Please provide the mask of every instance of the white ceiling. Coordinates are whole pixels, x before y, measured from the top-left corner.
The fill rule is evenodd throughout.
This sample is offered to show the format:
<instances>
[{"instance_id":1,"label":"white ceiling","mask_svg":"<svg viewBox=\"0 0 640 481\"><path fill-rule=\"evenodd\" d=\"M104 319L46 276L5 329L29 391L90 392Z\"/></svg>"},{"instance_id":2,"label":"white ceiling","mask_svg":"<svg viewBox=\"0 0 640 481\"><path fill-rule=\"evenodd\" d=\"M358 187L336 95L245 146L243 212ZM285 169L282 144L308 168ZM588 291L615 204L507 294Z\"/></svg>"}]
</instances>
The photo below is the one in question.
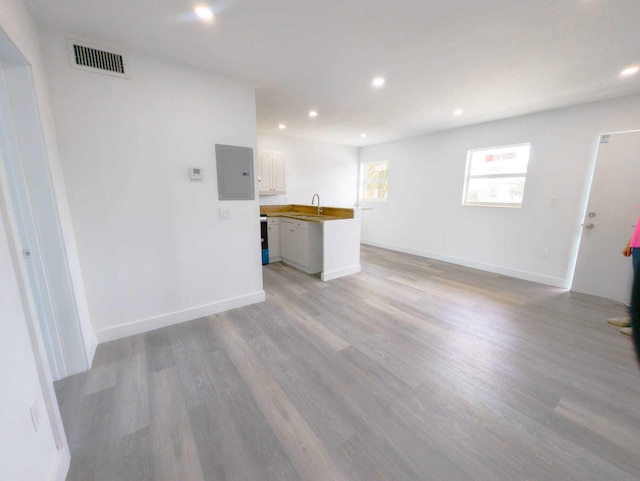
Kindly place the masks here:
<instances>
[{"instance_id":1,"label":"white ceiling","mask_svg":"<svg viewBox=\"0 0 640 481\"><path fill-rule=\"evenodd\" d=\"M198 23L191 9L198 3L182 0L24 0L40 27L63 31L69 35L204 68L254 81L256 86L258 131L278 132L278 122L287 124L286 135L360 146L547 109L640 92L640 75L622 80L617 74L628 65L640 64L640 0L292 0L212 0L208 3L217 16L211 24ZM371 89L370 82L377 74L386 77L386 85L380 90ZM308 117L310 108L319 111L316 120ZM464 114L456 118L452 111L462 107Z\"/></svg>"}]
</instances>

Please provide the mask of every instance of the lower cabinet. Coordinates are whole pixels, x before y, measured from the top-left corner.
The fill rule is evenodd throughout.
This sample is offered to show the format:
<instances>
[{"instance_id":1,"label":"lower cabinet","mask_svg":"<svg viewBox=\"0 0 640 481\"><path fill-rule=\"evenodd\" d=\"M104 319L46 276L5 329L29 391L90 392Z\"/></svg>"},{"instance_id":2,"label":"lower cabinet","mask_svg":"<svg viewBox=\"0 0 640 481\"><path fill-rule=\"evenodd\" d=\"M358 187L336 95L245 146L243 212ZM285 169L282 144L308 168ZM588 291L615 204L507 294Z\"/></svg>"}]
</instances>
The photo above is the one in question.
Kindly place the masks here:
<instances>
[{"instance_id":1,"label":"lower cabinet","mask_svg":"<svg viewBox=\"0 0 640 481\"><path fill-rule=\"evenodd\" d=\"M322 271L322 227L321 223L295 220L286 218L280 218L280 254L283 261L310 274L317 273Z\"/></svg>"},{"instance_id":2,"label":"lower cabinet","mask_svg":"<svg viewBox=\"0 0 640 481\"><path fill-rule=\"evenodd\" d=\"M276 262L282 260L281 255L280 225L280 218L267 218L268 232L269 262Z\"/></svg>"}]
</instances>

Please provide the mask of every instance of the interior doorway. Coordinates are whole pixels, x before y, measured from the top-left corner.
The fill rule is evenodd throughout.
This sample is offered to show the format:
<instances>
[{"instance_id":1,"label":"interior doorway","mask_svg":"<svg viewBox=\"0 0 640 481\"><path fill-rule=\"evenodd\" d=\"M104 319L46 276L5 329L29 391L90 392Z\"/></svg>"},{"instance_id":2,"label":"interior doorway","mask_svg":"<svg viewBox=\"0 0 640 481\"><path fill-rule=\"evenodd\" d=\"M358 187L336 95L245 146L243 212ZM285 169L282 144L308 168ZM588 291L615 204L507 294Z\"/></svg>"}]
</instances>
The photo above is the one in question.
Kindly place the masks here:
<instances>
[{"instance_id":1,"label":"interior doorway","mask_svg":"<svg viewBox=\"0 0 640 481\"><path fill-rule=\"evenodd\" d=\"M632 232L635 222L640 214L640 130L602 135L600 139L595 168L586 211L572 286L573 291L599 296L625 303L629 301L633 276L631 260L622 256L622 251Z\"/></svg>"},{"instance_id":2,"label":"interior doorway","mask_svg":"<svg viewBox=\"0 0 640 481\"><path fill-rule=\"evenodd\" d=\"M0 31L0 172L4 186L1 202L7 205L17 228L16 249L22 256L36 310L40 332L42 336L51 373L54 380L87 370L89 366L84 335L80 321L67 260L67 252L58 215L57 202L45 147L40 116L30 65L5 35Z\"/></svg>"}]
</instances>

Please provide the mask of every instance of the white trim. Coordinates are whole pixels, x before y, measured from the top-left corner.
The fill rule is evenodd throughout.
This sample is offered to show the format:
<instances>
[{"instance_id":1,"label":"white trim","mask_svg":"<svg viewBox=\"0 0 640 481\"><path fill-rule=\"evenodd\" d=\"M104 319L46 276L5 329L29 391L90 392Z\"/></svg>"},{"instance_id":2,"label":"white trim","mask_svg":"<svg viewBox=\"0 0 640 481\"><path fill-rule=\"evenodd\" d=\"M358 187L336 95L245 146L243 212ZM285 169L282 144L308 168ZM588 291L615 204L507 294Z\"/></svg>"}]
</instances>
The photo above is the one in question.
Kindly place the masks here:
<instances>
[{"instance_id":1,"label":"white trim","mask_svg":"<svg viewBox=\"0 0 640 481\"><path fill-rule=\"evenodd\" d=\"M358 265L340 269L332 271L325 271L321 273L321 281L328 281L339 278L347 276L361 272L361 266L359 263Z\"/></svg>"},{"instance_id":2,"label":"white trim","mask_svg":"<svg viewBox=\"0 0 640 481\"><path fill-rule=\"evenodd\" d=\"M50 481L65 481L67 475L70 467L70 451L67 449L60 449L57 453L56 460L50 476Z\"/></svg>"},{"instance_id":3,"label":"white trim","mask_svg":"<svg viewBox=\"0 0 640 481\"><path fill-rule=\"evenodd\" d=\"M389 183L389 178L388 176L385 183L379 182L381 184L387 184L387 198L381 199L364 199L365 191L366 176L364 172L366 164L379 163L387 163L387 172L389 169L389 160L382 160L360 161L360 158L358 162L359 167L358 180L358 198L357 204L362 203L360 202L386 203L388 199Z\"/></svg>"},{"instance_id":4,"label":"white trim","mask_svg":"<svg viewBox=\"0 0 640 481\"><path fill-rule=\"evenodd\" d=\"M568 282L564 279L521 270L513 269L507 267L470 260L402 246L362 238L361 243L363 244L415 255L432 259L464 266L507 276L561 288L569 289Z\"/></svg>"},{"instance_id":5,"label":"white trim","mask_svg":"<svg viewBox=\"0 0 640 481\"><path fill-rule=\"evenodd\" d=\"M263 290L254 293L209 304L197 307L131 322L104 329L98 330L95 333L98 343L102 343L123 338L130 336L147 332L168 326L201 318L210 315L229 310L265 301L265 292Z\"/></svg>"},{"instance_id":6,"label":"white trim","mask_svg":"<svg viewBox=\"0 0 640 481\"><path fill-rule=\"evenodd\" d=\"M511 178L520 177L524 179L523 186L523 190L526 183L528 172L528 164L531 159L532 146L531 142L524 142L522 143L500 146L471 149L467 150L467 155L462 200L461 206L472 207L494 207L519 208L522 206L524 198L524 190L520 202L515 203L493 202L474 202L468 200L468 192L469 184L472 179L476 179ZM471 175L472 161L473 157L476 152L490 152L498 150L505 150L515 148L526 147L529 149L527 155L527 168L524 173L514 173L514 172L498 174L485 174Z\"/></svg>"}]
</instances>

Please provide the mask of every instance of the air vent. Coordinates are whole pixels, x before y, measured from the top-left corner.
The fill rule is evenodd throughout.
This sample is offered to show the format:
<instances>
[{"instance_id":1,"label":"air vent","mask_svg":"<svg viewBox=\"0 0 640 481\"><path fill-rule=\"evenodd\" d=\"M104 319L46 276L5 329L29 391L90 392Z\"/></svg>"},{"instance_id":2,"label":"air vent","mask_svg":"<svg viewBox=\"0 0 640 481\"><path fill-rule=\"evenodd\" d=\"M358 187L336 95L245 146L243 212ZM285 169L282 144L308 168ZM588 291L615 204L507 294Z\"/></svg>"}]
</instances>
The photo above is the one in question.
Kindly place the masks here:
<instances>
[{"instance_id":1,"label":"air vent","mask_svg":"<svg viewBox=\"0 0 640 481\"><path fill-rule=\"evenodd\" d=\"M102 48L84 43L69 41L69 47L70 63L73 68L124 78L130 78L126 57L121 53L113 50L109 51Z\"/></svg>"}]
</instances>

